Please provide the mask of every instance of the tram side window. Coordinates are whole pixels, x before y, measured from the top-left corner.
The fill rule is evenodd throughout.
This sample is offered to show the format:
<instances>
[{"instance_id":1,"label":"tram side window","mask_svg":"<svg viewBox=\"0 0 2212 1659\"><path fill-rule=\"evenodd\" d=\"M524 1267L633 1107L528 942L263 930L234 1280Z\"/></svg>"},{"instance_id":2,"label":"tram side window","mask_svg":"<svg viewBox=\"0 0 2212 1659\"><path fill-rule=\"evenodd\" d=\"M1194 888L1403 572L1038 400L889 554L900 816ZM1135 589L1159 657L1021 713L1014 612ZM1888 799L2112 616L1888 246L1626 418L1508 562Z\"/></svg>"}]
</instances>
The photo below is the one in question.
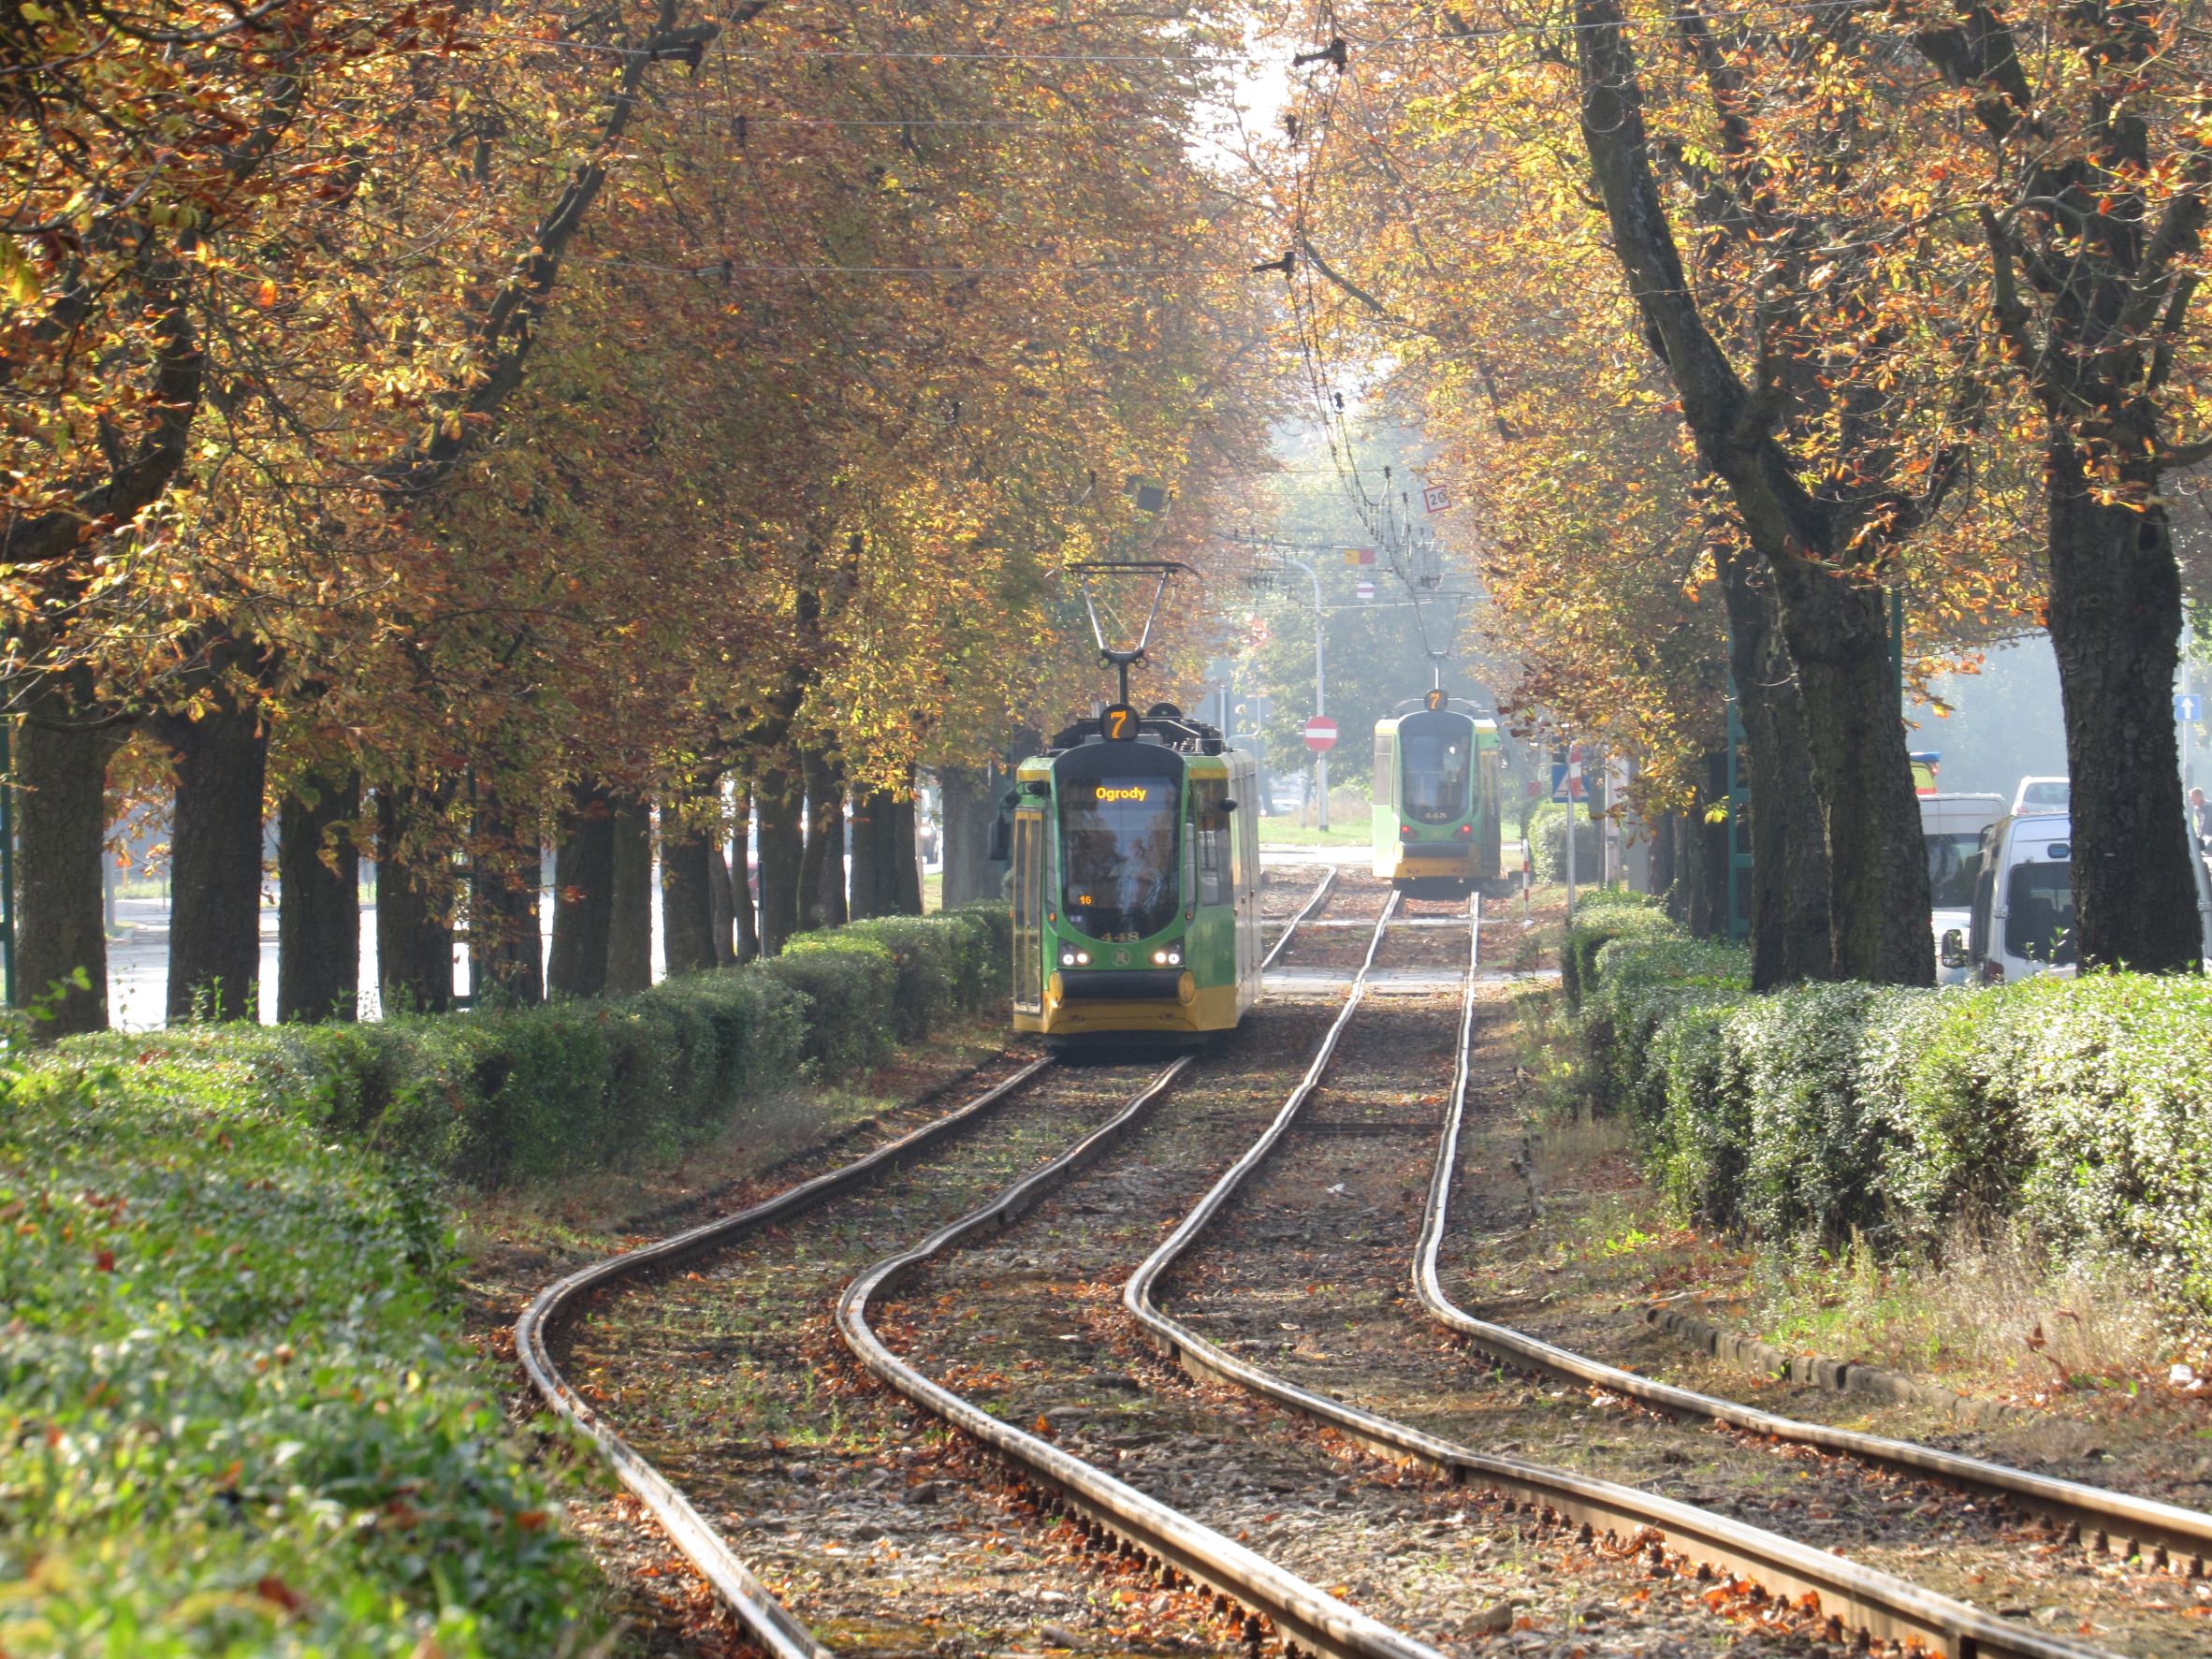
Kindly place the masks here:
<instances>
[{"instance_id":1,"label":"tram side window","mask_svg":"<svg viewBox=\"0 0 2212 1659\"><path fill-rule=\"evenodd\" d=\"M1232 903L1233 895L1230 816L1224 807L1229 795L1226 779L1193 779L1189 785L1189 810L1198 879L1197 901L1203 906Z\"/></svg>"},{"instance_id":2,"label":"tram side window","mask_svg":"<svg viewBox=\"0 0 2212 1659\"><path fill-rule=\"evenodd\" d=\"M1386 807L1395 805L1395 765L1390 738L1388 734L1378 734L1375 740L1374 779L1374 801L1375 805Z\"/></svg>"}]
</instances>

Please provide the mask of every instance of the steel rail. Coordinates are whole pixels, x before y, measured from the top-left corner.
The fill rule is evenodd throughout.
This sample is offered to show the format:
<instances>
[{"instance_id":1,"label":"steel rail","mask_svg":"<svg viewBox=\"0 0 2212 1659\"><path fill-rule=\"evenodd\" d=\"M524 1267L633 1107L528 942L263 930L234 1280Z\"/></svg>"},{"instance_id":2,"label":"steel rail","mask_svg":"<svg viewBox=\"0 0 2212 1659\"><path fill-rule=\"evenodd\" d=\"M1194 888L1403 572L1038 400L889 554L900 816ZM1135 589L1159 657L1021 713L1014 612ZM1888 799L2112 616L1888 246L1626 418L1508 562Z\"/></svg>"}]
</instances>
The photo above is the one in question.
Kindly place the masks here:
<instances>
[{"instance_id":1,"label":"steel rail","mask_svg":"<svg viewBox=\"0 0 2212 1659\"><path fill-rule=\"evenodd\" d=\"M1312 914L1332 894L1340 875L1340 866L1331 865L1308 899L1292 919L1261 962L1259 970L1262 974L1273 966L1301 924L1307 924Z\"/></svg>"},{"instance_id":2,"label":"steel rail","mask_svg":"<svg viewBox=\"0 0 2212 1659\"><path fill-rule=\"evenodd\" d=\"M870 1304L949 1249L1012 1224L1045 1191L1076 1172L1134 1128L1194 1061L1187 1055L1177 1059L1136 1095L1121 1113L1065 1152L971 1213L939 1229L910 1248L880 1261L851 1282L837 1306L837 1327L850 1350L873 1375L924 1410L982 1443L1058 1505L1208 1589L1265 1616L1289 1646L1337 1659L1443 1659L1436 1651L1364 1614L1256 1552L1036 1435L1022 1431L925 1375L895 1354L868 1324Z\"/></svg>"},{"instance_id":3,"label":"steel rail","mask_svg":"<svg viewBox=\"0 0 2212 1659\"><path fill-rule=\"evenodd\" d=\"M966 1128L1056 1061L1048 1056L1032 1062L953 1113L924 1125L859 1159L786 1189L757 1205L589 1265L542 1289L515 1323L516 1350L533 1389L550 1409L586 1433L680 1551L729 1606L749 1637L775 1659L833 1659L829 1651L760 1582L720 1533L656 1467L627 1443L605 1419L569 1386L550 1354L549 1341L586 1293L643 1271L668 1265L781 1221L862 1185L903 1157ZM1333 887L1337 872L1332 866L1277 942L1277 952Z\"/></svg>"},{"instance_id":4,"label":"steel rail","mask_svg":"<svg viewBox=\"0 0 2212 1659\"><path fill-rule=\"evenodd\" d=\"M1875 1638L1922 1643L1959 1659L2100 1659L2102 1650L2024 1630L1959 1602L1785 1536L1657 1494L1565 1471L1493 1456L1302 1387L1230 1354L1156 1306L1153 1292L1160 1278L1224 1209L1246 1178L1280 1142L1328 1065L1361 991L1357 982L1350 999L1284 1107L1252 1148L1224 1175L1124 1286L1123 1305L1157 1346L1190 1372L1236 1386L1316 1419L1388 1456L1407 1459L1502 1499L1509 1511L1531 1511L1549 1523L1579 1525L1585 1538L1604 1535L1652 1541L1707 1567L1723 1567L1792 1600L1812 1594L1827 1617L1863 1629ZM1469 965L1463 991L1463 1038L1471 1030L1479 924L1471 927ZM1367 973L1390 915L1386 908L1361 974Z\"/></svg>"},{"instance_id":5,"label":"steel rail","mask_svg":"<svg viewBox=\"0 0 2212 1659\"><path fill-rule=\"evenodd\" d=\"M1438 1262L1464 1120L1475 1004L1470 997L1463 1016L1458 1062L1412 1272L1413 1288L1429 1315L1498 1360L1630 1398L1664 1413L1709 1419L1745 1432L1810 1447L1967 1490L1997 1494L2121 1557L2140 1553L2147 1564L2167 1564L2196 1577L2212 1568L2212 1514L1902 1440L1796 1419L1728 1399L1663 1383L1475 1317L1453 1303L1442 1287Z\"/></svg>"},{"instance_id":6,"label":"steel rail","mask_svg":"<svg viewBox=\"0 0 2212 1659\"><path fill-rule=\"evenodd\" d=\"M902 1158L952 1135L997 1106L1055 1061L1048 1057L1033 1061L956 1111L912 1130L861 1158L793 1186L754 1206L586 1266L540 1291L515 1324L516 1350L534 1389L549 1408L585 1432L605 1455L622 1482L663 1528L670 1539L731 1608L750 1638L776 1659L831 1659L830 1652L758 1580L721 1535L652 1463L623 1440L608 1420L570 1386L550 1355L548 1341L586 1294L618 1279L673 1263L782 1221L865 1183Z\"/></svg>"}]
</instances>

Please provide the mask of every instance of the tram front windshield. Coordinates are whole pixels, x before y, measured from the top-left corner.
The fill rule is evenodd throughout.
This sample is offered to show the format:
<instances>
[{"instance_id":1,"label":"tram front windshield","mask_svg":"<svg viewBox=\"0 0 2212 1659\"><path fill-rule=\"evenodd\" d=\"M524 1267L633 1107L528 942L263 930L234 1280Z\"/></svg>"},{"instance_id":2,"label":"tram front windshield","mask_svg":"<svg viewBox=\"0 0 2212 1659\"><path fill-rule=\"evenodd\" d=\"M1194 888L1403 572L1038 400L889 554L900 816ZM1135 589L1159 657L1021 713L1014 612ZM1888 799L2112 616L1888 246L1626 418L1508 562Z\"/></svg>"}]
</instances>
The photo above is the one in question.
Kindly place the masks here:
<instances>
[{"instance_id":1,"label":"tram front windshield","mask_svg":"<svg viewBox=\"0 0 2212 1659\"><path fill-rule=\"evenodd\" d=\"M1062 785L1061 835L1066 914L1084 933L1099 939L1141 939L1161 931L1172 921L1179 900L1179 780L1156 775L1072 780Z\"/></svg>"},{"instance_id":2,"label":"tram front windshield","mask_svg":"<svg viewBox=\"0 0 2212 1659\"><path fill-rule=\"evenodd\" d=\"M1470 745L1467 736L1431 733L1414 733L1402 735L1403 766L1402 805L1406 815L1419 822L1436 824L1454 822L1467 814Z\"/></svg>"}]
</instances>

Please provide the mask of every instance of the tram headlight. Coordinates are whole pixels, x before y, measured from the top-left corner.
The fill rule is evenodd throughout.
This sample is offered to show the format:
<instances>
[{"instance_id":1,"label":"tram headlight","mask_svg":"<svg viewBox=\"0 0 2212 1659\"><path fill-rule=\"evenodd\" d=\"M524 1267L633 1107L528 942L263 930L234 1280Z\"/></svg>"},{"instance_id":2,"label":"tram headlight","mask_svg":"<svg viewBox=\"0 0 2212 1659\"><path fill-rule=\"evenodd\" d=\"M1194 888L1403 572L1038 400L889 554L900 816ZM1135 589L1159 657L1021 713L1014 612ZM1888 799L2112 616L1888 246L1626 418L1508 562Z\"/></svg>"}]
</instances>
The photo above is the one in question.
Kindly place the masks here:
<instances>
[{"instance_id":1,"label":"tram headlight","mask_svg":"<svg viewBox=\"0 0 2212 1659\"><path fill-rule=\"evenodd\" d=\"M1070 947L1063 947L1059 960L1063 967L1088 966L1092 960L1089 952Z\"/></svg>"},{"instance_id":2,"label":"tram headlight","mask_svg":"<svg viewBox=\"0 0 2212 1659\"><path fill-rule=\"evenodd\" d=\"M1475 829L1471 823L1463 823L1458 828L1457 835L1462 838L1471 838Z\"/></svg>"},{"instance_id":3,"label":"tram headlight","mask_svg":"<svg viewBox=\"0 0 2212 1659\"><path fill-rule=\"evenodd\" d=\"M1172 946L1154 951L1152 960L1156 966L1168 967L1180 967L1183 960L1182 953L1179 947Z\"/></svg>"}]
</instances>

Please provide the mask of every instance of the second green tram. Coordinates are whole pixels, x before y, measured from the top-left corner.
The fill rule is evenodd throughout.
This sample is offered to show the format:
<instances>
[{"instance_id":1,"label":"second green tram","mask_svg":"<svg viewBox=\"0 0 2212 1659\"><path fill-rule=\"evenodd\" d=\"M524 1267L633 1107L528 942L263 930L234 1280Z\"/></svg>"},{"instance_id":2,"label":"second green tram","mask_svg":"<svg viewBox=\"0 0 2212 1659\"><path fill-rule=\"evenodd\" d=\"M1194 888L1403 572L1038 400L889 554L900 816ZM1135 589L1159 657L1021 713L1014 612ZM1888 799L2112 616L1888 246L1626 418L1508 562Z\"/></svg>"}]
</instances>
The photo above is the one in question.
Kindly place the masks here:
<instances>
[{"instance_id":1,"label":"second green tram","mask_svg":"<svg viewBox=\"0 0 2212 1659\"><path fill-rule=\"evenodd\" d=\"M1259 997L1261 957L1254 761L1225 747L1217 731L1163 704L1142 717L1122 705L1055 736L1052 749L1019 765L1011 801L1012 1020L1017 1030L1039 1033L1055 1047L1096 1039L1104 1046L1143 1038L1190 1042L1235 1026Z\"/></svg>"},{"instance_id":2,"label":"second green tram","mask_svg":"<svg viewBox=\"0 0 2212 1659\"><path fill-rule=\"evenodd\" d=\"M1375 873L1413 896L1463 896L1480 888L1497 889L1502 883L1501 743L1496 722L1433 691L1421 702L1406 704L1375 727L1373 846Z\"/></svg>"}]
</instances>

